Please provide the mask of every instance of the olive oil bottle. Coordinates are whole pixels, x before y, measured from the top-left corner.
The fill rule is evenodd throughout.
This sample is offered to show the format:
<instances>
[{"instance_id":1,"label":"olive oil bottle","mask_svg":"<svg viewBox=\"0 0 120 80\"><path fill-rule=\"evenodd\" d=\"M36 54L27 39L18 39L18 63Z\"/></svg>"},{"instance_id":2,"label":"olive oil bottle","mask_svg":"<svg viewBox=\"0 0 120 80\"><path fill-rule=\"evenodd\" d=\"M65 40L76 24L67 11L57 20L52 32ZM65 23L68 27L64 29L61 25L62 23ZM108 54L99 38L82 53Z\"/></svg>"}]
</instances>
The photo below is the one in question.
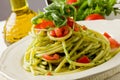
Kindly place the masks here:
<instances>
[{"instance_id":1,"label":"olive oil bottle","mask_svg":"<svg viewBox=\"0 0 120 80\"><path fill-rule=\"evenodd\" d=\"M4 27L4 38L7 45L9 45L19 40L27 35L28 35L29 31L30 31L32 26L31 19L32 18L37 14L29 8L27 0L10 0L11 8L12 11L10 16L6 22L5 26Z\"/></svg>"}]
</instances>

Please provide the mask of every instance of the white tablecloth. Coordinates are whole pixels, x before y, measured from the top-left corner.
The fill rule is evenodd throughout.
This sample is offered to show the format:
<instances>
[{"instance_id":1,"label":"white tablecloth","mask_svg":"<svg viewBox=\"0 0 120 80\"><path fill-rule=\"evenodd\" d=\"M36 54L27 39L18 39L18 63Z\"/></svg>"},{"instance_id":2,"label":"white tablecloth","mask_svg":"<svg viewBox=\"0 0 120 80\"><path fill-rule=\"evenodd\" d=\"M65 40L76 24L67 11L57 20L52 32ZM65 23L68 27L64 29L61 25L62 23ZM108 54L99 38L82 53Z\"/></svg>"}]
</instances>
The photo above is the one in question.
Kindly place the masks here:
<instances>
[{"instance_id":1,"label":"white tablecloth","mask_svg":"<svg viewBox=\"0 0 120 80\"><path fill-rule=\"evenodd\" d=\"M7 47L4 42L3 31L3 27L5 23L5 21L1 21L0 24L0 57L2 53Z\"/></svg>"},{"instance_id":2,"label":"white tablecloth","mask_svg":"<svg viewBox=\"0 0 120 80\"><path fill-rule=\"evenodd\" d=\"M95 80L102 80L104 79L99 79L99 77L102 77L104 75L105 75L105 76L109 74L109 75L109 76L104 78L107 78L104 80L120 80L120 72L119 74L120 70L119 71L120 67L117 67L117 70L119 70L114 72L114 70L112 71L112 70L107 72L104 74L104 73L98 74L93 76L93 79L91 76L92 79L88 78L84 79L81 80L90 80L88 79L93 80L94 79ZM3 27L5 23L5 21L0 21L0 55L1 57L2 53L7 47L4 42L3 33ZM4 78L6 77L1 74L0 75L0 80L8 80L10 79ZM115 74L114 75L110 75L111 73L111 72ZM97 77L96 79L94 78ZM102 74L103 74L103 75L102 76Z\"/></svg>"},{"instance_id":3,"label":"white tablecloth","mask_svg":"<svg viewBox=\"0 0 120 80\"><path fill-rule=\"evenodd\" d=\"M0 58L2 54L2 53L7 47L4 42L3 31L3 27L5 23L5 21L0 21ZM0 80L8 80L4 77L2 77L4 76L0 74Z\"/></svg>"}]
</instances>

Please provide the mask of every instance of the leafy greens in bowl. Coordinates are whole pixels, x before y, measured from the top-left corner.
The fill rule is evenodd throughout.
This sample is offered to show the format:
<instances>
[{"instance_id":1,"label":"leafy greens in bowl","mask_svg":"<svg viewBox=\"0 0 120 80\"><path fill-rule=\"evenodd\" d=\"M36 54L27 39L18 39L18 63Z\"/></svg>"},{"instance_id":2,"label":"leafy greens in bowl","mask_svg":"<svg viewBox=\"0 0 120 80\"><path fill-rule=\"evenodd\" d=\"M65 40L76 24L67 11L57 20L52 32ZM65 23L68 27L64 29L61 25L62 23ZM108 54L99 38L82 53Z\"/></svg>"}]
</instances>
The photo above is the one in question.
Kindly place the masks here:
<instances>
[{"instance_id":1,"label":"leafy greens in bowl","mask_svg":"<svg viewBox=\"0 0 120 80\"><path fill-rule=\"evenodd\" d=\"M105 16L110 16L111 14L111 13L115 15L115 16L119 14L120 13L120 9L118 7L114 7L115 4L117 4L117 0L47 0L46 3L51 4L51 3L54 4L59 5L59 7L62 7L66 5L67 4L68 4L74 7L76 9L74 10L76 13L75 18L76 16L76 21L85 20L87 16L91 15L92 14L98 14L104 17L105 18L107 17ZM95 16L94 15L95 19L99 19L99 18ZM61 5L59 4L64 3ZM52 6L53 8L55 7L53 6ZM69 12L71 11L72 12L70 9ZM64 10L63 8L62 10Z\"/></svg>"}]
</instances>

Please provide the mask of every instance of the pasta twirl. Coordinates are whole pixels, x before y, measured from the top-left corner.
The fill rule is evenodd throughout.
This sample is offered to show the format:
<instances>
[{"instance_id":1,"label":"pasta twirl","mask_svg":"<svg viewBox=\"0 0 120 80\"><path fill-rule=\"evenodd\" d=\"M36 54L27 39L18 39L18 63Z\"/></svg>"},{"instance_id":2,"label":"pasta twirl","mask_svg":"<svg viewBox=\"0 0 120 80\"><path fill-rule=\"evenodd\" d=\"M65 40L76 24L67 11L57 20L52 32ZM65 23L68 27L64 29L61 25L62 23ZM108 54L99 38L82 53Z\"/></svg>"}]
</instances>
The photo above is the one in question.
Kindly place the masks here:
<instances>
[{"instance_id":1,"label":"pasta twirl","mask_svg":"<svg viewBox=\"0 0 120 80\"><path fill-rule=\"evenodd\" d=\"M77 25L74 25L80 28L80 30L78 31L74 31L74 30L69 28L69 33L63 37L57 38L50 35L49 30L47 30L41 29L39 33L36 33L34 28L32 28L32 34L34 34L34 37L32 42L29 46L24 56L24 61L23 66L26 70L31 72L35 75L48 75L48 73L53 74L51 75L56 75L65 73L76 72L80 71L85 70L98 65L105 62L110 59L117 53L120 51L120 48L114 49L116 50L111 50L110 43L106 37L99 33L93 30L89 29L88 28L84 30L80 24L79 26L76 22L75 24ZM87 56L90 60L90 62L86 63L78 62L76 61L83 56ZM54 56L55 54L59 55L59 58L57 59L52 59L54 58L48 59L47 59L42 56L46 55L50 55L46 57Z\"/></svg>"}]
</instances>

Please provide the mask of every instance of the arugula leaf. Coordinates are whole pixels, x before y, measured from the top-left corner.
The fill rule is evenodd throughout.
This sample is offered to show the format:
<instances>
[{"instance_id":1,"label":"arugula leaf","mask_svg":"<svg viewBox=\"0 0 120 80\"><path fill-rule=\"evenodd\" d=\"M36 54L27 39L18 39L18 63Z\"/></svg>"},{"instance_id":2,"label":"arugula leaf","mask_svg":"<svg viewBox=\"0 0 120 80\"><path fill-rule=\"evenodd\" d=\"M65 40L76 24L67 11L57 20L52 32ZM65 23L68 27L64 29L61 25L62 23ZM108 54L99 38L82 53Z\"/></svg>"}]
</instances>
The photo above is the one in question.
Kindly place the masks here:
<instances>
[{"instance_id":1,"label":"arugula leaf","mask_svg":"<svg viewBox=\"0 0 120 80\"><path fill-rule=\"evenodd\" d=\"M117 3L116 0L109 0L108 3L112 6Z\"/></svg>"},{"instance_id":2,"label":"arugula leaf","mask_svg":"<svg viewBox=\"0 0 120 80\"><path fill-rule=\"evenodd\" d=\"M74 18L75 20L76 15L76 11L75 7L71 6L73 5L68 5L61 1L60 0L58 4L57 1L53 3L52 4L45 8L45 12L46 11L44 15L45 15L44 18L51 20L53 20L56 26L59 27L60 27L66 24L67 22L67 17L71 17L70 16Z\"/></svg>"},{"instance_id":3,"label":"arugula leaf","mask_svg":"<svg viewBox=\"0 0 120 80\"><path fill-rule=\"evenodd\" d=\"M94 0L87 0L89 6L93 6L93 4Z\"/></svg>"}]
</instances>

